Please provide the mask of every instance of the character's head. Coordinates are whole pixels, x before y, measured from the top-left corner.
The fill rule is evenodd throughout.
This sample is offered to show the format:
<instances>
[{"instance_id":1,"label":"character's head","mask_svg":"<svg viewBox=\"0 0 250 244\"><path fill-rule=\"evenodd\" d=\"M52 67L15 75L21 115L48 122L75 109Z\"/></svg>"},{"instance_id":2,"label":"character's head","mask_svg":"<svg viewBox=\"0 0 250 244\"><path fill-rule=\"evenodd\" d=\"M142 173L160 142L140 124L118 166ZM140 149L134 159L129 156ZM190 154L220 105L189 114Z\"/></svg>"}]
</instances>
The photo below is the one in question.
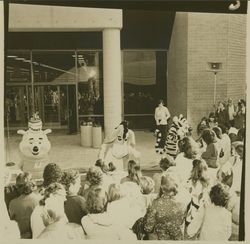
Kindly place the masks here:
<instances>
[{"instance_id":1,"label":"character's head","mask_svg":"<svg viewBox=\"0 0 250 244\"><path fill-rule=\"evenodd\" d=\"M47 137L47 133L51 133L51 129L42 130L42 122L39 116L37 111L29 120L28 124L28 128L30 128L26 131L22 130L18 130L17 133L23 135L22 141L20 142L19 147L21 152L25 157L33 159L41 159L45 157L48 153L50 149L51 145Z\"/></svg>"},{"instance_id":2,"label":"character's head","mask_svg":"<svg viewBox=\"0 0 250 244\"><path fill-rule=\"evenodd\" d=\"M117 133L118 142L119 141L124 140L126 141L128 137L128 125L129 125L128 121L124 120L124 122L123 120L117 128L116 127Z\"/></svg>"},{"instance_id":3,"label":"character's head","mask_svg":"<svg viewBox=\"0 0 250 244\"><path fill-rule=\"evenodd\" d=\"M192 130L187 121L181 113L178 118L176 115L173 119L173 123L177 128L177 134L179 139L183 139L186 136L190 134Z\"/></svg>"},{"instance_id":4,"label":"character's head","mask_svg":"<svg viewBox=\"0 0 250 244\"><path fill-rule=\"evenodd\" d=\"M40 159L47 155L50 150L51 146L51 145L46 135L52 131L49 129L47 129L43 131L42 130L38 131L27 130L27 131L22 130L18 130L18 132L16 133L23 135L22 141L20 142L19 147L20 150L23 155L29 158L38 159Z\"/></svg>"}]
</instances>

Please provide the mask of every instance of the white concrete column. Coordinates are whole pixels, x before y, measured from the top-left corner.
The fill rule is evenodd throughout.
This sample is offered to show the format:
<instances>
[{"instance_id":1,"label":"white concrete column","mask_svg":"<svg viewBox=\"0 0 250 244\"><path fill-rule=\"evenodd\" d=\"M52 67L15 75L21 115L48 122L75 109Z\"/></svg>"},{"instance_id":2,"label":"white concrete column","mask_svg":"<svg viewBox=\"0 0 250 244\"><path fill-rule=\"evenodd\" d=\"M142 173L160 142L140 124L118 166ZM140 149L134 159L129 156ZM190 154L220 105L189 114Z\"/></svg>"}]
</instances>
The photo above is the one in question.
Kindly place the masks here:
<instances>
[{"instance_id":1,"label":"white concrete column","mask_svg":"<svg viewBox=\"0 0 250 244\"><path fill-rule=\"evenodd\" d=\"M114 128L118 126L121 121L122 117L122 94L121 71L121 61L120 38L120 29L116 28L108 28L103 30L103 63L104 85L104 127L105 135L109 135L114 129Z\"/></svg>"},{"instance_id":2,"label":"white concrete column","mask_svg":"<svg viewBox=\"0 0 250 244\"><path fill-rule=\"evenodd\" d=\"M250 2L248 2L247 17L246 32L247 30L246 41L246 73L247 91L246 98L247 102L246 107L247 107L246 120L246 139L245 144L246 142L245 149L245 178L245 230L245 241L249 241L250 239L250 234L247 230L250 226L249 221L246 221L250 219L250 207L247 201L249 198L249 192L247 186L249 185L250 173L250 169L248 161L249 161L250 155L250 149L249 151L250 143L250 92Z\"/></svg>"},{"instance_id":3,"label":"white concrete column","mask_svg":"<svg viewBox=\"0 0 250 244\"><path fill-rule=\"evenodd\" d=\"M4 186L3 188L4 180L4 165L6 162L5 153L6 155L4 143L5 142L4 135L4 5L3 1L0 1L0 189L1 187L0 192L1 197L0 198L0 205L4 207L4 200L3 196L4 196L3 192ZM3 207L1 211L3 217L8 216L6 215L5 215L6 209ZM0 227L2 231L3 229L3 222L6 220L2 220ZM4 215L3 213L2 211L4 211Z\"/></svg>"}]
</instances>

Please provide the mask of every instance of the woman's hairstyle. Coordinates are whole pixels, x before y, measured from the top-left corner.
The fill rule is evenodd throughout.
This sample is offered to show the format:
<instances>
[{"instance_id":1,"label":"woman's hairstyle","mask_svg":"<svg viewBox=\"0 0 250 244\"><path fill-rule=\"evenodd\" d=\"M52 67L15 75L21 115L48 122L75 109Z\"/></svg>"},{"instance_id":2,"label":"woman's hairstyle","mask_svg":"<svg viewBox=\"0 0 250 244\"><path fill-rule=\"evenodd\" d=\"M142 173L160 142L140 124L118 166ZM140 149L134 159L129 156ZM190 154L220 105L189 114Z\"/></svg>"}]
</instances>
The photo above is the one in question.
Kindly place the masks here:
<instances>
[{"instance_id":1,"label":"woman's hairstyle","mask_svg":"<svg viewBox=\"0 0 250 244\"><path fill-rule=\"evenodd\" d=\"M30 173L24 172L19 174L16 179L16 186L18 194L22 195L20 194L28 195L33 192L37 189L37 187L35 183L32 179L32 175Z\"/></svg>"},{"instance_id":2,"label":"woman's hairstyle","mask_svg":"<svg viewBox=\"0 0 250 244\"><path fill-rule=\"evenodd\" d=\"M114 170L115 172L116 168L112 162L111 161L108 165L109 169L109 171L113 172Z\"/></svg>"},{"instance_id":3,"label":"woman's hairstyle","mask_svg":"<svg viewBox=\"0 0 250 244\"><path fill-rule=\"evenodd\" d=\"M217 137L217 138L222 139L222 131L220 127L213 127L213 129L212 129L215 133Z\"/></svg>"},{"instance_id":4,"label":"woman's hairstyle","mask_svg":"<svg viewBox=\"0 0 250 244\"><path fill-rule=\"evenodd\" d=\"M228 129L231 127L226 123L227 124L219 124L219 126L218 126L221 130L222 134L224 134L228 133Z\"/></svg>"},{"instance_id":5,"label":"woman's hairstyle","mask_svg":"<svg viewBox=\"0 0 250 244\"><path fill-rule=\"evenodd\" d=\"M193 162L193 167L191 171L191 173L190 180L191 180L193 184L196 184L199 180L203 186L206 187L209 185L209 179L205 173L208 169L206 162L203 160L195 159Z\"/></svg>"},{"instance_id":6,"label":"woman's hairstyle","mask_svg":"<svg viewBox=\"0 0 250 244\"><path fill-rule=\"evenodd\" d=\"M98 185L102 183L103 179L103 174L102 170L99 167L93 166L91 167L90 167L86 175L86 179L90 184L91 185Z\"/></svg>"},{"instance_id":7,"label":"woman's hairstyle","mask_svg":"<svg viewBox=\"0 0 250 244\"><path fill-rule=\"evenodd\" d=\"M208 121L208 120L205 116L200 122L197 127L197 134L200 136L202 134L203 130L209 128Z\"/></svg>"},{"instance_id":8,"label":"woman's hairstyle","mask_svg":"<svg viewBox=\"0 0 250 244\"><path fill-rule=\"evenodd\" d=\"M162 196L162 195L175 196L178 192L178 188L179 182L176 175L173 173L164 173L161 179L161 184L160 191L159 195Z\"/></svg>"},{"instance_id":9,"label":"woman's hairstyle","mask_svg":"<svg viewBox=\"0 0 250 244\"><path fill-rule=\"evenodd\" d=\"M149 194L153 192L155 184L154 180L150 177L146 176L142 176L140 179L140 185L142 194Z\"/></svg>"},{"instance_id":10,"label":"woman's hairstyle","mask_svg":"<svg viewBox=\"0 0 250 244\"><path fill-rule=\"evenodd\" d=\"M99 187L91 187L87 195L86 202L87 208L89 213L101 213L105 211L106 211L107 204L108 202L108 198L107 194L103 188Z\"/></svg>"},{"instance_id":11,"label":"woman's hairstyle","mask_svg":"<svg viewBox=\"0 0 250 244\"><path fill-rule=\"evenodd\" d=\"M210 112L209 115L209 119L212 118L216 118L215 112Z\"/></svg>"},{"instance_id":12,"label":"woman's hairstyle","mask_svg":"<svg viewBox=\"0 0 250 244\"><path fill-rule=\"evenodd\" d=\"M163 99L159 99L157 105L163 104L164 106L164 102Z\"/></svg>"},{"instance_id":13,"label":"woman's hairstyle","mask_svg":"<svg viewBox=\"0 0 250 244\"><path fill-rule=\"evenodd\" d=\"M229 199L229 187L227 185L220 183L218 183L212 187L209 195L210 195L211 202L215 204L217 206L225 207L226 206Z\"/></svg>"},{"instance_id":14,"label":"woman's hairstyle","mask_svg":"<svg viewBox=\"0 0 250 244\"><path fill-rule=\"evenodd\" d=\"M128 179L129 177L131 181L136 182L139 186L140 182L141 172L140 167L134 160L130 160L128 163Z\"/></svg>"},{"instance_id":15,"label":"woman's hairstyle","mask_svg":"<svg viewBox=\"0 0 250 244\"><path fill-rule=\"evenodd\" d=\"M183 153L184 151L184 156L187 158L191 159L195 159L198 154L200 153L199 151L199 147L197 143L196 143L192 137L184 137L181 143L180 149Z\"/></svg>"},{"instance_id":16,"label":"woman's hairstyle","mask_svg":"<svg viewBox=\"0 0 250 244\"><path fill-rule=\"evenodd\" d=\"M45 200L51 196L52 195L56 195L56 194L60 195L64 195L65 191L65 187L62 184L55 182L53 183L52 183L45 188L44 192L43 199L40 200L39 204L44 206L45 204Z\"/></svg>"},{"instance_id":17,"label":"woman's hairstyle","mask_svg":"<svg viewBox=\"0 0 250 244\"><path fill-rule=\"evenodd\" d=\"M202 134L202 138L208 146L210 144L212 143L215 143L216 141L216 135L214 131L210 129L205 129Z\"/></svg>"},{"instance_id":18,"label":"woman's hairstyle","mask_svg":"<svg viewBox=\"0 0 250 244\"><path fill-rule=\"evenodd\" d=\"M121 191L120 184L112 184L109 186L108 193L108 202L110 202L118 200L122 197Z\"/></svg>"},{"instance_id":19,"label":"woman's hairstyle","mask_svg":"<svg viewBox=\"0 0 250 244\"><path fill-rule=\"evenodd\" d=\"M238 103L238 105L242 106L241 105L247 106L246 105L246 101L244 99L240 99Z\"/></svg>"},{"instance_id":20,"label":"woman's hairstyle","mask_svg":"<svg viewBox=\"0 0 250 244\"><path fill-rule=\"evenodd\" d=\"M242 128L238 131L237 136L237 140L240 141L244 141L245 139L245 128Z\"/></svg>"},{"instance_id":21,"label":"woman's hairstyle","mask_svg":"<svg viewBox=\"0 0 250 244\"><path fill-rule=\"evenodd\" d=\"M162 170L165 171L170 167L173 166L175 166L175 162L173 158L171 156L167 155L165 157L161 159L159 165Z\"/></svg>"},{"instance_id":22,"label":"woman's hairstyle","mask_svg":"<svg viewBox=\"0 0 250 244\"><path fill-rule=\"evenodd\" d=\"M75 170L66 170L68 171L64 171L61 179L61 184L64 185L65 188L68 193L71 184L73 184L73 186L76 182L77 178L81 177L80 176L79 172Z\"/></svg>"},{"instance_id":23,"label":"woman's hairstyle","mask_svg":"<svg viewBox=\"0 0 250 244\"><path fill-rule=\"evenodd\" d=\"M109 167L105 164L104 163L101 159L98 159L95 164L95 166L100 168L102 171L102 172L106 174L109 170Z\"/></svg>"},{"instance_id":24,"label":"woman's hairstyle","mask_svg":"<svg viewBox=\"0 0 250 244\"><path fill-rule=\"evenodd\" d=\"M43 183L44 187L46 187L52 183L56 182L60 182L62 175L63 174L61 169L57 164L53 163L50 163L45 166L43 174Z\"/></svg>"}]
</instances>

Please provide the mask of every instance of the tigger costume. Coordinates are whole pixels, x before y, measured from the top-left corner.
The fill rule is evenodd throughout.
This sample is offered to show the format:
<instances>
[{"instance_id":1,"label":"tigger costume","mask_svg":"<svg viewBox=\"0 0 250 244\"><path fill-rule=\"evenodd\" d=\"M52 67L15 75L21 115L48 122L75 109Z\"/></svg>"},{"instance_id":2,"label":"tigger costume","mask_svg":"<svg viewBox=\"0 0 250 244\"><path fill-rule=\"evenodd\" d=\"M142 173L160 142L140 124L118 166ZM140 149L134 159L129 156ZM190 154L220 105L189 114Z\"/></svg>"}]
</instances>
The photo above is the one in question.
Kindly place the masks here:
<instances>
[{"instance_id":1,"label":"tigger costume","mask_svg":"<svg viewBox=\"0 0 250 244\"><path fill-rule=\"evenodd\" d=\"M173 119L173 122L170 127L168 133L164 149L159 147L159 143L161 140L161 136L162 136L158 128L155 132L156 134L156 142L155 147L156 153L162 154L166 153L174 158L177 156L179 150L178 145L179 140L183 139L186 136L190 135L191 128L188 124L187 120L183 117L182 113L179 117L175 116Z\"/></svg>"}]
</instances>

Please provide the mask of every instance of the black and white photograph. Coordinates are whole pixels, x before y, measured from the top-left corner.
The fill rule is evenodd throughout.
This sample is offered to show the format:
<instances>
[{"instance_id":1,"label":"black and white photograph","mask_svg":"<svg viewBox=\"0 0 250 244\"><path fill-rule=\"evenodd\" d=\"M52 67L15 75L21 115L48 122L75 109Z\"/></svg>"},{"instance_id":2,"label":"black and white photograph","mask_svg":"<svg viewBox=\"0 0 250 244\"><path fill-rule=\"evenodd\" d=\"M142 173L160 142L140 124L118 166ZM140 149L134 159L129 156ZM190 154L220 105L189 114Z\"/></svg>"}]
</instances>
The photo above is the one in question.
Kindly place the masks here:
<instances>
[{"instance_id":1,"label":"black and white photograph","mask_svg":"<svg viewBox=\"0 0 250 244\"><path fill-rule=\"evenodd\" d=\"M247 230L249 218L247 184L250 172L247 165L250 156L248 127L250 121L248 116L250 75L250 3L245 0L238 1L230 0L101 1L67 0L0 0L0 101L1 194L1 241L8 243L24 239L56 241L80 240L111 241L212 241L249 241Z\"/></svg>"}]
</instances>

